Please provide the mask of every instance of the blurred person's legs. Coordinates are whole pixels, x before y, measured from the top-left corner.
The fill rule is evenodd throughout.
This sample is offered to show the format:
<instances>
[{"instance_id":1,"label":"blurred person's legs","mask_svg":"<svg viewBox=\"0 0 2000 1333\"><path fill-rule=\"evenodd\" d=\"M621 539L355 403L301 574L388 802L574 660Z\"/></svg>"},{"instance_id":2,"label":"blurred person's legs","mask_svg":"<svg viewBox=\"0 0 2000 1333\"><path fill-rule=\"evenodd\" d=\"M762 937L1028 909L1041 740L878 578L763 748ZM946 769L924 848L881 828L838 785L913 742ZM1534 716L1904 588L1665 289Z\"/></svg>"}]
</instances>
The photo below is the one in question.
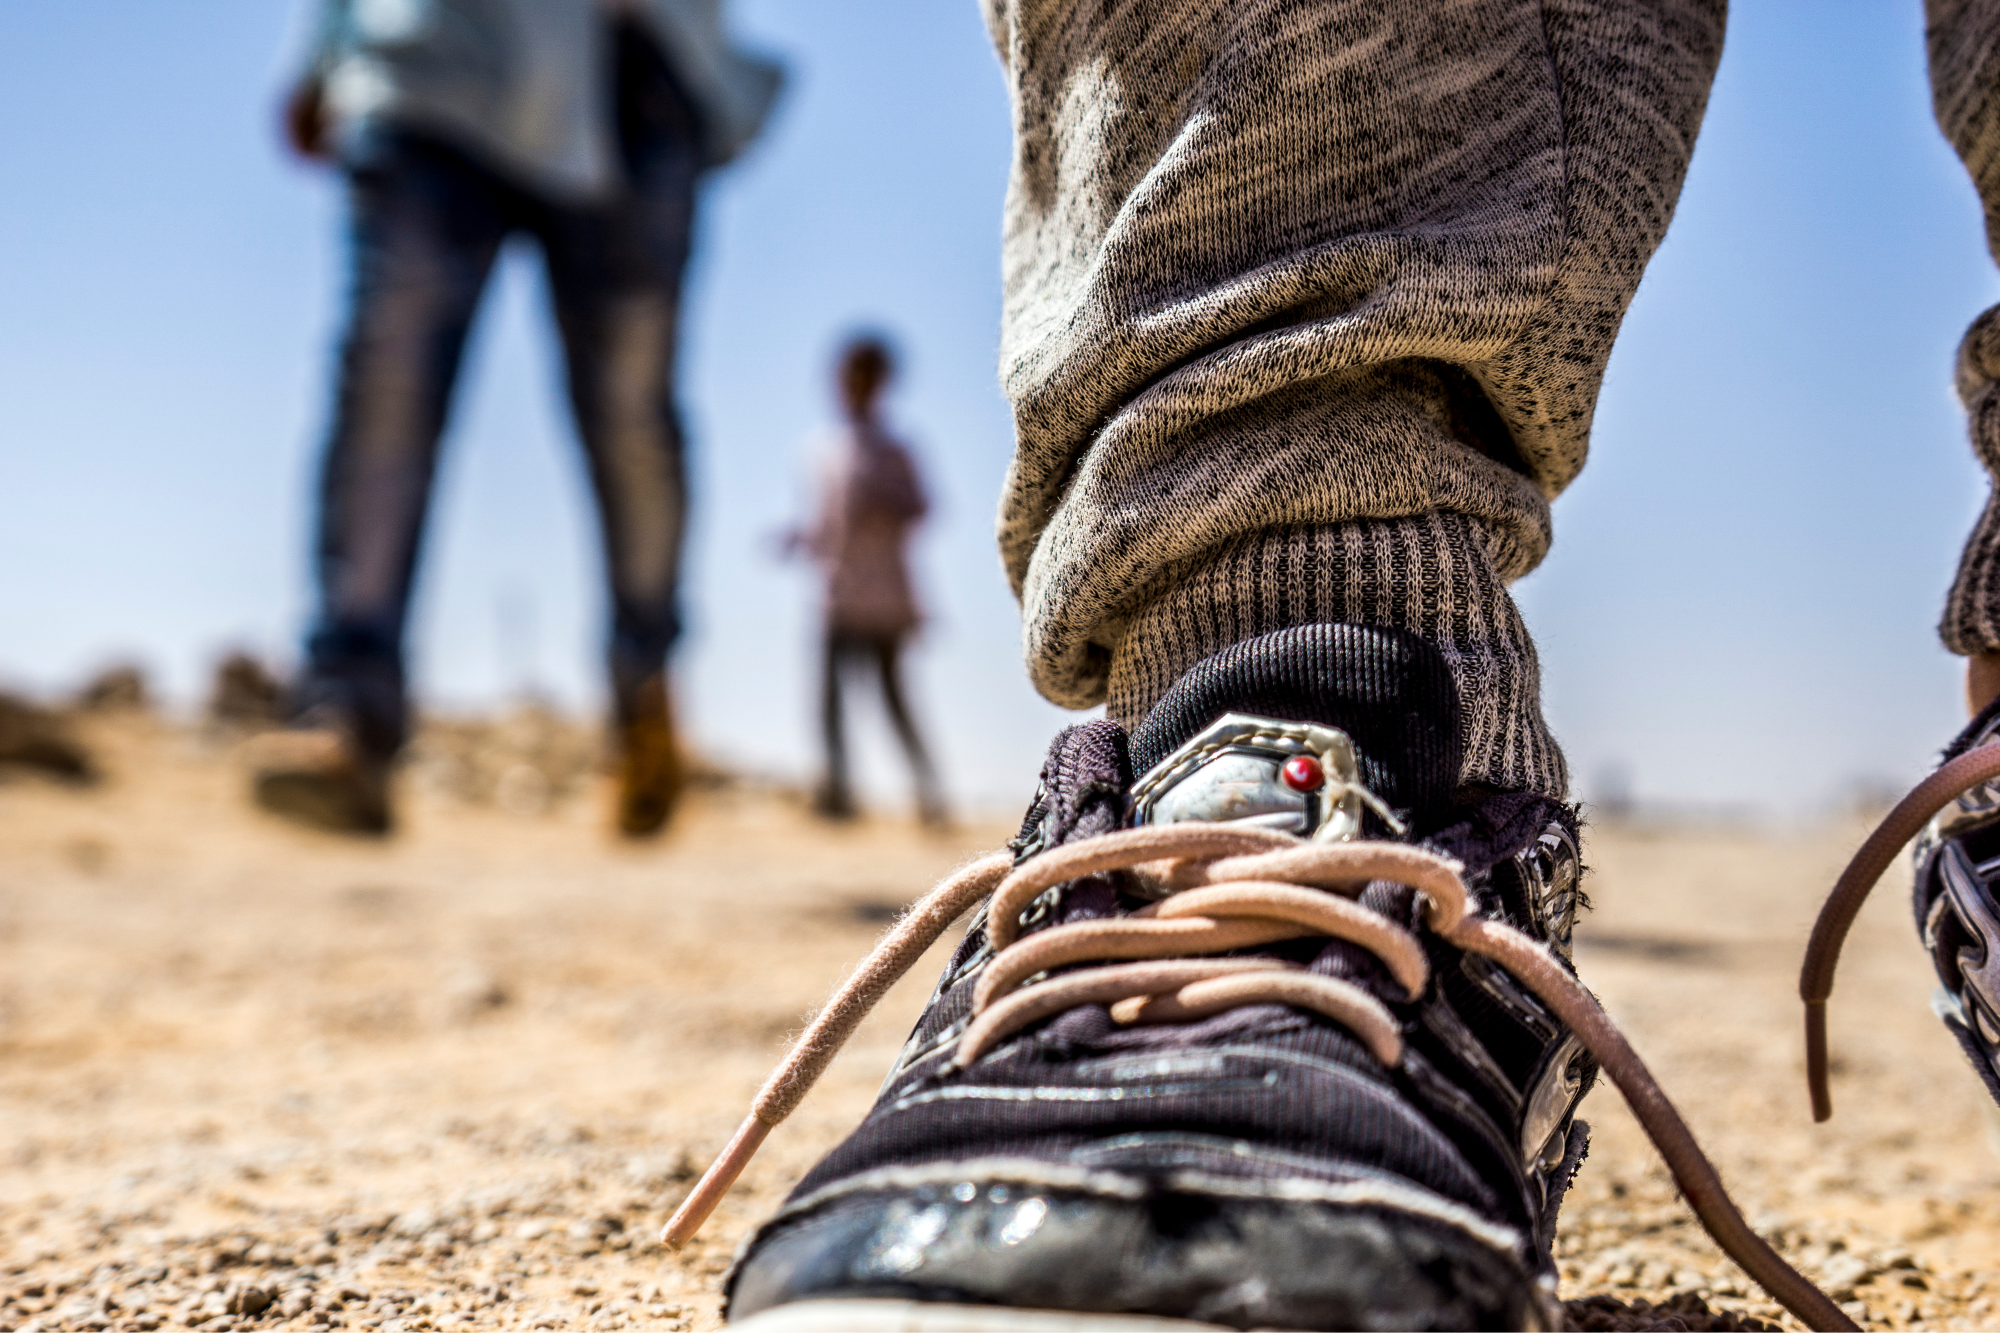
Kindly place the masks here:
<instances>
[{"instance_id":1,"label":"blurred person's legs","mask_svg":"<svg viewBox=\"0 0 2000 1333\"><path fill-rule=\"evenodd\" d=\"M646 835L662 828L679 794L683 775L666 682L667 657L680 631L678 588L687 501L683 437L675 393L675 365L682 280L689 254L700 155L698 126L651 41L623 27L619 37L620 134L628 185L604 208L550 209L537 224L566 355L569 391L597 502L612 614L608 660L620 754L619 826L630 835Z\"/></svg>"},{"instance_id":2,"label":"blurred person's legs","mask_svg":"<svg viewBox=\"0 0 2000 1333\"><path fill-rule=\"evenodd\" d=\"M329 827L378 832L390 823L386 774L409 729L403 654L408 607L440 440L469 328L489 273L516 210L511 191L459 153L416 134L380 135L362 165L350 171L350 312L341 352L334 418L322 466L316 547L318 608L293 706L299 728L264 764L257 783L260 800L275 809Z\"/></svg>"},{"instance_id":3,"label":"blurred person's legs","mask_svg":"<svg viewBox=\"0 0 2000 1333\"><path fill-rule=\"evenodd\" d=\"M619 126L628 186L603 204L551 202L524 191L449 148L414 133L385 133L352 173L354 278L335 420L323 474L319 545L320 606L295 707L301 724L259 779L260 798L285 812L335 827L386 828L388 767L410 727L402 657L405 624L438 447L467 332L500 244L511 230L529 230L543 246L567 363L570 394L600 510L612 622L608 656L620 756L619 827L636 836L660 830L683 784L664 665L679 630L677 590L686 484L672 380L681 276L687 259L699 157L697 127L650 44L623 30L613 52L619 63Z\"/></svg>"},{"instance_id":4,"label":"blurred person's legs","mask_svg":"<svg viewBox=\"0 0 2000 1333\"><path fill-rule=\"evenodd\" d=\"M824 639L820 695L824 769L814 800L815 811L827 818L848 819L855 813L846 740L844 696L845 679L866 673L880 684L886 713L911 769L919 820L931 826L942 825L949 819L929 752L911 714L902 688L901 671L902 635L829 628Z\"/></svg>"},{"instance_id":5,"label":"blurred person's legs","mask_svg":"<svg viewBox=\"0 0 2000 1333\"><path fill-rule=\"evenodd\" d=\"M1154 943L1177 883L1217 885L1199 851L1167 883L1095 874L1169 852L1116 849L1137 833L1253 846L1276 831L1361 859L1445 850L1486 929L1518 932L1565 956L1580 864L1563 760L1541 717L1535 652L1506 588L1547 553L1550 501L1581 469L1600 380L1620 319L1673 212L1722 44L1722 0L1138 0L1083 8L1054 0L989 0L992 28L1013 86L1016 140L1005 222L1002 376L1018 428L999 538L1023 606L1029 672L1045 696L1076 708L1106 702L1110 717L1058 737L1017 846L1023 888L975 922L865 1125L810 1173L733 1275L731 1315L865 1296L1171 1315L1239 1327L1521 1327L1552 1319L1554 1217L1585 1140L1572 1115L1596 1068L1565 1023L1435 920L1419 929L1431 979L1389 984L1380 952L1318 918L1293 945L1211 965ZM1342 978L1388 1009L1376 1030L1353 1009L1226 972L1245 965ZM1395 923L1426 919L1410 880L1390 877L1360 895L1361 911ZM1041 856L1075 857L1081 875L1028 900ZM798 1095L781 1070L753 1112L770 1124ZM1087 960L1101 965L1017 990L1036 969ZM1101 966L1166 951L1173 968Z\"/></svg>"}]
</instances>

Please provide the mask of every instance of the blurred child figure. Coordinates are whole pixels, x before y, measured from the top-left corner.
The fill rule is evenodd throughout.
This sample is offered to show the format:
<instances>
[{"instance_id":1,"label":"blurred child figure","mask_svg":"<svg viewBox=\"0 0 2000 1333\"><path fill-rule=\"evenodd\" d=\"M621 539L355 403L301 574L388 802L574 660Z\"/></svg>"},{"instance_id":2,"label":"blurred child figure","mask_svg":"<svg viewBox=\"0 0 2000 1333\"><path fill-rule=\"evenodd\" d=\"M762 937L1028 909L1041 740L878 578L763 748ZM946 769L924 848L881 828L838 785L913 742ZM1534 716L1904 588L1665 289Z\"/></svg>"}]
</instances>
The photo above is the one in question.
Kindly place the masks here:
<instances>
[{"instance_id":1,"label":"blurred child figure","mask_svg":"<svg viewBox=\"0 0 2000 1333\"><path fill-rule=\"evenodd\" d=\"M569 395L598 505L611 612L607 656L620 765L617 825L627 836L651 835L666 823L682 781L667 687L667 658L680 629L678 582L686 503L682 441L673 383L680 296L700 175L736 155L756 135L777 88L778 70L729 43L717 0L320 0L317 43L286 108L286 132L299 154L338 163L349 183L351 276L347 322L322 473L316 539L318 602L288 731L271 738L258 769L257 799L269 809L329 829L382 833L392 823L387 775L409 729L403 657L406 621L437 455L469 328L500 249L511 236L531 237L541 250L567 365Z\"/></svg>"},{"instance_id":2,"label":"blurred child figure","mask_svg":"<svg viewBox=\"0 0 2000 1333\"><path fill-rule=\"evenodd\" d=\"M905 549L912 530L926 513L927 503L911 454L882 426L879 399L894 373L893 355L882 339L864 334L851 340L840 353L837 390L844 418L820 466L812 525L795 539L820 565L824 578L824 642L821 701L826 770L815 797L815 811L830 819L854 816L843 715L843 681L867 672L879 679L887 712L913 771L919 816L926 825L943 826L947 817L929 754L909 712L900 683L900 650L922 620L911 587Z\"/></svg>"}]
</instances>

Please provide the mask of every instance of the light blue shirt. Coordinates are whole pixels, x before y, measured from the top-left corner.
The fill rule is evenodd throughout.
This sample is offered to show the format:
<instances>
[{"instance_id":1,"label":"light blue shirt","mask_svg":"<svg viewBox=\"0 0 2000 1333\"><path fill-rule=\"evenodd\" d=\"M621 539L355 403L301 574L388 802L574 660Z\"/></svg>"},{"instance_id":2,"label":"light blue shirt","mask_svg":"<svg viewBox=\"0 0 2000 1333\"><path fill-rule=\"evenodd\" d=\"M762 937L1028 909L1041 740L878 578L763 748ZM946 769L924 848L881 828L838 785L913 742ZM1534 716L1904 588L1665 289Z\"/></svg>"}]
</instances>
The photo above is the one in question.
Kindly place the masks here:
<instances>
[{"instance_id":1,"label":"light blue shirt","mask_svg":"<svg viewBox=\"0 0 2000 1333\"><path fill-rule=\"evenodd\" d=\"M616 7L649 26L701 121L708 163L728 162L756 136L775 97L781 78L780 66L735 47L722 25L721 0L627 0L617 7L604 0L322 0L310 70L321 79L338 142L353 144L372 122L427 129L469 150L527 186L554 198L582 200L605 196L619 185L607 17Z\"/></svg>"}]
</instances>

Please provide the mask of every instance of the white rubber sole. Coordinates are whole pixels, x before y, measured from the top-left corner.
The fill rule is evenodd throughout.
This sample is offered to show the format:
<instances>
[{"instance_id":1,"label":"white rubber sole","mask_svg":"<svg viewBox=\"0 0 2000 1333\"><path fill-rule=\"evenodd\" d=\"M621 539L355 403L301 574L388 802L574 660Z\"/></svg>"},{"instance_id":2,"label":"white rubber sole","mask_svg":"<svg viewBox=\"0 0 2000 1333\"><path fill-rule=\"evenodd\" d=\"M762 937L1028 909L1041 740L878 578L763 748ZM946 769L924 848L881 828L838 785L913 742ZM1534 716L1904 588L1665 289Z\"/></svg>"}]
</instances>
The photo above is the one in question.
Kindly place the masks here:
<instances>
[{"instance_id":1,"label":"white rubber sole","mask_svg":"<svg viewBox=\"0 0 2000 1333\"><path fill-rule=\"evenodd\" d=\"M1082 1333L1136 1333L1227 1329L1221 1325L1155 1316L1051 1311L996 1306L948 1304L887 1299L831 1299L796 1302L772 1308L728 1327L741 1333L1054 1333L1073 1330Z\"/></svg>"}]
</instances>

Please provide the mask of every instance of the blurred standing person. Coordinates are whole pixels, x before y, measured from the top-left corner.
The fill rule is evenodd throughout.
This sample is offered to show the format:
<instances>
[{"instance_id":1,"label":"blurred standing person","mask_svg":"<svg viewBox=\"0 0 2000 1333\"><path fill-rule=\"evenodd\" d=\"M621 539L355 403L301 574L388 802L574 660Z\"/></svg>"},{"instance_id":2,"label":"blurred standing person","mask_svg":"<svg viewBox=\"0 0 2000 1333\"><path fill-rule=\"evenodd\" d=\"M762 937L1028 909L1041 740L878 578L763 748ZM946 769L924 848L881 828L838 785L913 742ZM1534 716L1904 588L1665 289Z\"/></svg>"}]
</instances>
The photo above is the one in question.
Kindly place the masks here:
<instances>
[{"instance_id":1,"label":"blurred standing person","mask_svg":"<svg viewBox=\"0 0 2000 1333\"><path fill-rule=\"evenodd\" d=\"M292 703L295 727L266 753L255 783L261 805L308 823L351 832L389 829L388 771L409 730L403 634L438 449L469 326L503 241L525 233L540 245L565 354L569 394L599 508L611 607L609 663L621 771L616 823L632 837L657 833L671 812L683 779L666 684L667 657L680 629L677 588L686 503L683 446L673 382L679 302L700 173L733 158L757 133L778 87L778 68L734 49L724 34L720 0L322 0L313 58L285 106L286 135L302 156L339 163L349 179L351 268L348 317L321 480L316 548L318 609L307 642L307 666Z\"/></svg>"},{"instance_id":2,"label":"blurred standing person","mask_svg":"<svg viewBox=\"0 0 2000 1333\"><path fill-rule=\"evenodd\" d=\"M825 818L846 819L854 816L843 712L843 678L871 672L879 681L888 715L913 772L919 818L932 827L946 823L945 809L929 754L910 714L901 686L900 659L903 647L922 619L911 587L906 550L911 531L927 512L927 502L910 452L883 428L879 401L894 372L893 356L883 339L865 335L849 341L839 357L837 392L844 419L821 463L813 524L799 540L820 565L824 577L821 706L825 769L813 806Z\"/></svg>"}]
</instances>

